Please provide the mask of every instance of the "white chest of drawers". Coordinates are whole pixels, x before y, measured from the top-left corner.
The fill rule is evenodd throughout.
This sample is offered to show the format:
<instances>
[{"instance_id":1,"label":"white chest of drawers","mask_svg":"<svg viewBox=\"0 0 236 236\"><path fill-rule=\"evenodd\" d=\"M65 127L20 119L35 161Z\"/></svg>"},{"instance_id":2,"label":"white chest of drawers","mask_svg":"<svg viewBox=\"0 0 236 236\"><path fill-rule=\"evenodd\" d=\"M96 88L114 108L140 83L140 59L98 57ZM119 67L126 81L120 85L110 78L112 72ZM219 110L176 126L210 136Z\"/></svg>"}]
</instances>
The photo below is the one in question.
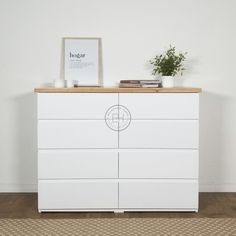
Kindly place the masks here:
<instances>
[{"instance_id":1,"label":"white chest of drawers","mask_svg":"<svg viewBox=\"0 0 236 236\"><path fill-rule=\"evenodd\" d=\"M151 93L147 92L141 93L125 93L117 91L108 93L104 92L52 93L38 92L38 211L113 211L117 212L130 211L198 211L198 167L199 93Z\"/></svg>"}]
</instances>

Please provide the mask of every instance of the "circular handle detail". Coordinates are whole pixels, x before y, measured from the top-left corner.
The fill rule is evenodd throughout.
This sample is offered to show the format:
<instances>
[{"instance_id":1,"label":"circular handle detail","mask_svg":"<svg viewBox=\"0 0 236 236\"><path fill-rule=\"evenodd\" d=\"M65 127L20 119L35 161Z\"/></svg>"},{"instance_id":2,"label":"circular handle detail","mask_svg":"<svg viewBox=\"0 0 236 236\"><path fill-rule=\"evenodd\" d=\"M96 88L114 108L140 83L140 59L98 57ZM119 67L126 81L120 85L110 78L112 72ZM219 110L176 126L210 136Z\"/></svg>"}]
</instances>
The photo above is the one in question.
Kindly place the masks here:
<instances>
[{"instance_id":1,"label":"circular handle detail","mask_svg":"<svg viewBox=\"0 0 236 236\"><path fill-rule=\"evenodd\" d=\"M122 105L113 105L115 106L111 106L107 111L105 115L105 119L107 126L111 129L115 131L120 131L124 130L130 125L131 121L131 115L129 109Z\"/></svg>"}]
</instances>

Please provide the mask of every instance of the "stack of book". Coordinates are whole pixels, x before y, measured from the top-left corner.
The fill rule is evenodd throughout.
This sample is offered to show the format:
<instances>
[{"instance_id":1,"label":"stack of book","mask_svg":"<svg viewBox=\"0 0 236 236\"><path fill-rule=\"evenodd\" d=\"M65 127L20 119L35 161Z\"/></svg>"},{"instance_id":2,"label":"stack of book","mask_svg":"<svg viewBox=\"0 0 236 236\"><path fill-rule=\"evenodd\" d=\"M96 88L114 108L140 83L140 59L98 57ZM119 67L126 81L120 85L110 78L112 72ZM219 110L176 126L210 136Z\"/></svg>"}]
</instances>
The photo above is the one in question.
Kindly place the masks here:
<instances>
[{"instance_id":1,"label":"stack of book","mask_svg":"<svg viewBox=\"0 0 236 236\"><path fill-rule=\"evenodd\" d=\"M119 87L124 88L156 88L161 87L161 82L157 80L121 80L119 86Z\"/></svg>"}]
</instances>

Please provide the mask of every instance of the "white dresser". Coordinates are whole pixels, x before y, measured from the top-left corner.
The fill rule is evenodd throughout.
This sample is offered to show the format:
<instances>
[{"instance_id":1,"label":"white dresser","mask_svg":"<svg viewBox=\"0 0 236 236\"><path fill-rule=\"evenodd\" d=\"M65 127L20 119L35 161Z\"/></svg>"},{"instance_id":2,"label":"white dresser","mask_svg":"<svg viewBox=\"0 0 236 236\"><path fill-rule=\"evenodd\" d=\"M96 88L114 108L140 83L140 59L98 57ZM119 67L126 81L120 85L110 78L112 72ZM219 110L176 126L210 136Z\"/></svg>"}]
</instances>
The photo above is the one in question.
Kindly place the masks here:
<instances>
[{"instance_id":1,"label":"white dresser","mask_svg":"<svg viewBox=\"0 0 236 236\"><path fill-rule=\"evenodd\" d=\"M159 90L91 89L81 88L68 90L36 89L38 101L38 211L112 211L116 212L133 211L198 211L198 203L199 119L199 95L200 89Z\"/></svg>"}]
</instances>

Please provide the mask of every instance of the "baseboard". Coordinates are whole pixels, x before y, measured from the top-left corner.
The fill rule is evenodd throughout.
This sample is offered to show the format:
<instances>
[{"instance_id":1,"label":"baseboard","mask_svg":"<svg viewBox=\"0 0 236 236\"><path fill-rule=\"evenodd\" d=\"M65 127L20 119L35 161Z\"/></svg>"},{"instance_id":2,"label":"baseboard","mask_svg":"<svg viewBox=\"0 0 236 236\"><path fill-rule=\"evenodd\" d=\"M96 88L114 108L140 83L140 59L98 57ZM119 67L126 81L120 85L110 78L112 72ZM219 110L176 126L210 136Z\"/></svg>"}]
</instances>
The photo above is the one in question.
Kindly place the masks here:
<instances>
[{"instance_id":1,"label":"baseboard","mask_svg":"<svg viewBox=\"0 0 236 236\"><path fill-rule=\"evenodd\" d=\"M0 192L37 192L37 184L0 184Z\"/></svg>"},{"instance_id":2,"label":"baseboard","mask_svg":"<svg viewBox=\"0 0 236 236\"><path fill-rule=\"evenodd\" d=\"M0 192L37 192L37 184L0 184ZM199 189L200 192L236 192L236 184L200 184Z\"/></svg>"},{"instance_id":3,"label":"baseboard","mask_svg":"<svg viewBox=\"0 0 236 236\"><path fill-rule=\"evenodd\" d=\"M200 184L199 187L199 191L202 192L236 192L236 184L231 184L228 183L224 184Z\"/></svg>"}]
</instances>

